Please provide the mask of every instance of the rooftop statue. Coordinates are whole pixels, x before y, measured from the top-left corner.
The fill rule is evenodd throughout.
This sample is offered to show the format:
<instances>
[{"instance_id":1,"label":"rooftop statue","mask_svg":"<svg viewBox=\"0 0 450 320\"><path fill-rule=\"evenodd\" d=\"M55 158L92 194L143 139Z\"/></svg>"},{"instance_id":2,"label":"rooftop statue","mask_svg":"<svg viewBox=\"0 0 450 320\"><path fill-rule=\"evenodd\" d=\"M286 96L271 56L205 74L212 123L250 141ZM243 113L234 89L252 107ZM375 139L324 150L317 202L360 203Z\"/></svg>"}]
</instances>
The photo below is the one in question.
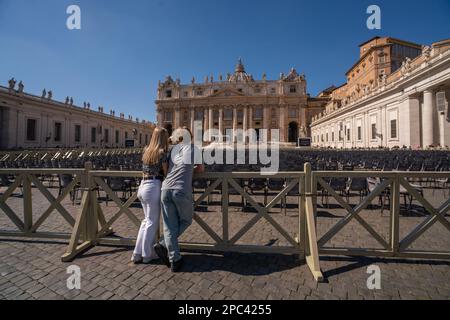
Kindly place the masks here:
<instances>
[{"instance_id":1,"label":"rooftop statue","mask_svg":"<svg viewBox=\"0 0 450 320\"><path fill-rule=\"evenodd\" d=\"M19 93L23 93L24 90L24 86L22 81L20 81L18 85L18 91Z\"/></svg>"},{"instance_id":2,"label":"rooftop statue","mask_svg":"<svg viewBox=\"0 0 450 320\"><path fill-rule=\"evenodd\" d=\"M429 46L422 46L422 55L426 58L424 59L428 59L431 55L431 47Z\"/></svg>"},{"instance_id":3,"label":"rooftop statue","mask_svg":"<svg viewBox=\"0 0 450 320\"><path fill-rule=\"evenodd\" d=\"M10 90L14 90L16 82L14 78L12 78L8 81L9 87Z\"/></svg>"}]
</instances>

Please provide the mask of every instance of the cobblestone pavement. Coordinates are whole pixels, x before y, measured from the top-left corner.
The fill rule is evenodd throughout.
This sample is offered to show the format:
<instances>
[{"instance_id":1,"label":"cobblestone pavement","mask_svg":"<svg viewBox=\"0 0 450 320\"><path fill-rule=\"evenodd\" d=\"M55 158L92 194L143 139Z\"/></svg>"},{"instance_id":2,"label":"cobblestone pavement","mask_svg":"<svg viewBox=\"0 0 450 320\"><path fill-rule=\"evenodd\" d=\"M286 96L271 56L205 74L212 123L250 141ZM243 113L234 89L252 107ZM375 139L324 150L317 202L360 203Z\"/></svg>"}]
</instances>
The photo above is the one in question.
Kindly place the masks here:
<instances>
[{"instance_id":1,"label":"cobblestone pavement","mask_svg":"<svg viewBox=\"0 0 450 320\"><path fill-rule=\"evenodd\" d=\"M62 240L26 239L0 237L0 299L450 299L450 261L402 260L398 259L335 257L321 256L321 267L326 280L323 284L315 282L307 266L291 255L226 253L218 254L184 253L186 264L182 273L172 274L165 266L158 262L148 265L134 265L129 262L132 248L101 246L93 248L71 263L61 263L61 256L66 250L67 242ZM263 217L239 240L239 244L261 244L269 246L282 246L288 243ZM329 242L329 246L380 247L356 221L352 221ZM450 232L437 222L410 247L417 249L449 251L450 246ZM323 207L319 198L318 223L318 236L322 235L346 214L339 208L333 199L328 206ZM230 211L230 236L234 235L248 221L256 214L254 210L242 208L239 197L232 195ZM273 208L271 216L294 237L298 224L298 215L294 197L290 197L286 215L279 206ZM387 240L389 224L389 208L382 213L375 200L374 206L362 212L362 217ZM218 234L222 234L219 194L211 198L211 205L199 208L198 213ZM426 217L416 200L409 211L403 210L399 221L402 238ZM38 230L52 232L70 232L70 227L55 210ZM66 284L68 276L65 268L76 263L81 269L81 290L68 290ZM381 271L381 290L367 290L367 266L377 264ZM113 226L115 233L120 236L134 237L138 229L123 215ZM33 188L33 219L35 222L50 204L37 189ZM183 240L197 242L213 242L195 222L183 236ZM425 196L436 207L450 196L446 190L425 190ZM17 189L15 195L6 201L19 217L23 217L23 199ZM108 219L119 209L112 201L106 204L101 193L101 205ZM0 230L14 230L14 226L0 209ZM62 204L74 217L80 207L65 199ZM131 209L137 215L142 218L142 211L137 202ZM349 202L355 204L359 198L354 195ZM49 189L57 196L58 189Z\"/></svg>"}]
</instances>

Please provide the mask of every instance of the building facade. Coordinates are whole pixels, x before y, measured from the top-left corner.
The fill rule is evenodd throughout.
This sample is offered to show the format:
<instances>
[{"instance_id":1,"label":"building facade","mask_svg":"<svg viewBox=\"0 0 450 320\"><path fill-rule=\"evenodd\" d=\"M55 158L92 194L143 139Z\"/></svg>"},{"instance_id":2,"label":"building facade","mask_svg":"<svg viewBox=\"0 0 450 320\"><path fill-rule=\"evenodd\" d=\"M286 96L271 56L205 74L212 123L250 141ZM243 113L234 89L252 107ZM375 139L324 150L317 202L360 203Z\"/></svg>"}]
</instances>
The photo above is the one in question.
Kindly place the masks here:
<instances>
[{"instance_id":1,"label":"building facade","mask_svg":"<svg viewBox=\"0 0 450 320\"><path fill-rule=\"evenodd\" d=\"M314 118L311 125L313 145L319 147L353 148L400 147L425 148L432 146L450 146L450 113L449 108L450 86L450 39L421 47L420 53L416 56L415 45L399 40L395 42L404 44L403 49L394 49L394 44L383 48L384 53L391 51L380 61L380 49L375 45L371 48L371 41L361 46L361 55L364 48L368 53L355 64L350 71L348 82L331 93L331 98L324 111ZM375 71L353 81L353 73L357 74L357 68L362 69L362 63L371 57L375 65L369 68ZM376 38L374 43L390 43L387 39ZM399 67L398 52L402 52L404 58Z\"/></svg>"},{"instance_id":2,"label":"building facade","mask_svg":"<svg viewBox=\"0 0 450 320\"><path fill-rule=\"evenodd\" d=\"M185 126L194 131L194 121L201 121L203 130L214 129L225 135L228 129L239 129L246 130L251 128L256 130L257 138L261 129L280 129L280 142L296 142L299 137L309 137L309 124L313 116L319 113L327 100L322 98L308 99L305 76L298 74L294 68L285 76L282 72L278 80L267 80L264 74L261 80L255 80L252 75L247 73L241 60L239 60L233 73L223 78L221 74L216 81L213 76L206 77L202 83L197 83L194 77L190 84L181 84L179 79L173 80L169 75L165 81L159 83L156 103L157 109L157 124L170 129ZM237 141L238 137L233 138Z\"/></svg>"},{"instance_id":3,"label":"building facade","mask_svg":"<svg viewBox=\"0 0 450 320\"><path fill-rule=\"evenodd\" d=\"M20 82L19 90L15 90L15 81L11 79L9 88L0 86L0 149L62 148L80 148L84 147L97 148L107 148L126 147L126 140L133 140L136 147L142 147L149 143L154 125L147 121L140 121L131 117L126 118L123 113L117 117L113 110L108 114L104 113L103 107L99 107L97 111L91 110L89 105L82 107L77 107L67 99L65 103L59 102L52 99L51 94L40 97L23 92L23 86Z\"/></svg>"}]
</instances>

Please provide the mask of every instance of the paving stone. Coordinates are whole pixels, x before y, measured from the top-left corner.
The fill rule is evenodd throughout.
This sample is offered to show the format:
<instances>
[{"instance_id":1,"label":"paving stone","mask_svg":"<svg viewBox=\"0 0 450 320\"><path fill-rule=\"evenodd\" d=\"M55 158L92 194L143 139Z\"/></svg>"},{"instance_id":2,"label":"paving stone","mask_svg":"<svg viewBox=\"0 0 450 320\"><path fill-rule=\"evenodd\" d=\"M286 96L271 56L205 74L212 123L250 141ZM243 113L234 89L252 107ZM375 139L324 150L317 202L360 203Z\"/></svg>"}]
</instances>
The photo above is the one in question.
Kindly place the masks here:
<instances>
[{"instance_id":1,"label":"paving stone","mask_svg":"<svg viewBox=\"0 0 450 320\"><path fill-rule=\"evenodd\" d=\"M0 238L0 299L74 299L78 300L95 299L215 299L219 300L236 299L391 299L450 299L450 262L443 261L386 259L380 258L321 257L321 267L326 277L326 283L316 283L307 266L291 255L226 253L222 254L183 253L187 265L181 273L174 274L163 264L135 265L129 262L133 248L114 248L97 246L69 264L62 263L60 258L68 246L58 241L36 241L28 239L11 240ZM378 245L360 227L356 221L350 221L347 226L326 244L331 246L360 245L369 247ZM276 239L275 245L289 245L263 218L238 242L246 244L261 244ZM421 243L422 249L430 246L444 250L450 247L450 238L445 227L424 233L417 241ZM320 207L317 222L318 234L323 234L346 214L344 210L330 206L330 208ZM381 215L379 209L365 209L360 214L375 230L388 230L389 222L388 214ZM294 208L288 208L287 215L272 212L272 217L293 235L299 223ZM230 235L238 231L249 220L249 212L243 212L238 206L230 206ZM81 290L68 290L66 286L67 274L66 269L71 263L81 267ZM372 264L380 265L382 290L368 290L366 284L368 276L367 267ZM198 212L201 217L220 233L222 220L219 206L210 206L208 213ZM113 227L117 235L125 237L135 237L137 230L127 219L118 218ZM46 231L70 232L67 224L60 215L50 215L45 224ZM183 240L205 242L205 233L194 223L183 236ZM401 216L400 231L404 233L415 227L425 217ZM425 189L425 196L436 207L443 202L443 195L431 197L430 190ZM33 200L41 207L48 207L48 202L39 193L33 194ZM108 217L118 210L112 202L108 207L101 203L102 209ZM62 205L75 217L79 208L64 200ZM10 226L4 214L0 210L0 230ZM8 204L13 208L20 208L22 199L8 199ZM141 208L131 206L130 211L140 214ZM238 197L230 196L231 203L241 201ZM55 188L50 190L55 196L59 190ZM356 197L351 197L351 202L356 203Z\"/></svg>"}]
</instances>

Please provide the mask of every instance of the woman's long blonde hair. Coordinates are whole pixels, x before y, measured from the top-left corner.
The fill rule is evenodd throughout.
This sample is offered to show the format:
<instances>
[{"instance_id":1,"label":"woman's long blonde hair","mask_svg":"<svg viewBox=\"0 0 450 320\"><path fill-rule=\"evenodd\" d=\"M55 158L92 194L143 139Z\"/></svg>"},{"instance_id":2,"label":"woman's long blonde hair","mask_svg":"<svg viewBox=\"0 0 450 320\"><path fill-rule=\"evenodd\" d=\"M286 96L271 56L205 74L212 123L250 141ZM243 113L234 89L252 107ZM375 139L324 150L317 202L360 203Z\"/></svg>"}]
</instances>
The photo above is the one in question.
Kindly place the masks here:
<instances>
[{"instance_id":1,"label":"woman's long blonde hair","mask_svg":"<svg viewBox=\"0 0 450 320\"><path fill-rule=\"evenodd\" d=\"M167 130L161 127L156 127L153 132L150 143L145 150L143 154L142 162L147 165L152 165L158 163L160 159L162 154L168 152L168 144L169 136Z\"/></svg>"}]
</instances>

